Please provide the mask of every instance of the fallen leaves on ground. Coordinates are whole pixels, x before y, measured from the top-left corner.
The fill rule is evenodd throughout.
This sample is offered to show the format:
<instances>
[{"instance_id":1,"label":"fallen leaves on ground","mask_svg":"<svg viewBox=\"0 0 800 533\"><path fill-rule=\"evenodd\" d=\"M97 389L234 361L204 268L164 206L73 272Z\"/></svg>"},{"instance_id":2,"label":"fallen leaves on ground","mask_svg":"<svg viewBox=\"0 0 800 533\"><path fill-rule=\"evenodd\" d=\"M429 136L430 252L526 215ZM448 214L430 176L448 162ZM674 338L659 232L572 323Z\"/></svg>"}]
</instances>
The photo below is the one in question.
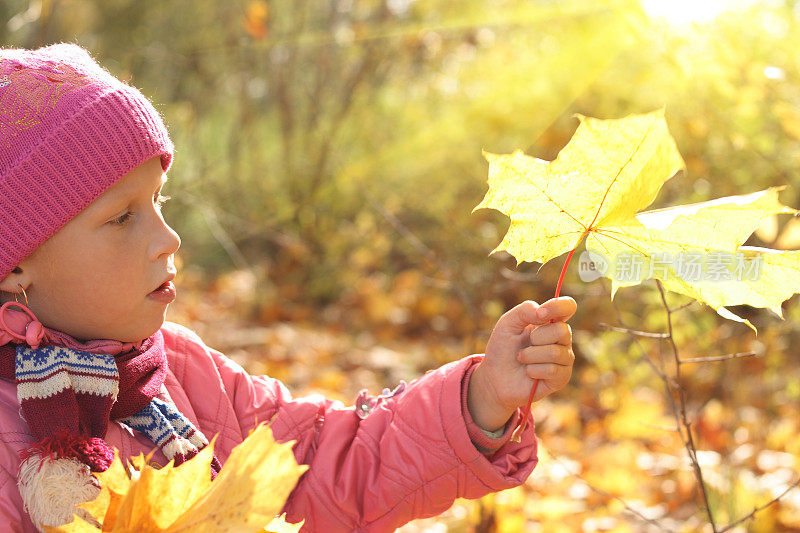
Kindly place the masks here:
<instances>
[{"instance_id":1,"label":"fallen leaves on ground","mask_svg":"<svg viewBox=\"0 0 800 533\"><path fill-rule=\"evenodd\" d=\"M558 533L623 531L641 533L663 530L634 515L625 505L658 522L665 530L685 532L703 531L704 519L690 466L664 398L662 385L640 358L629 335L603 330L597 321L616 323L609 299L595 297L582 299L572 323L577 360L571 383L556 395L533 405L540 446L540 463L523 486L476 501L459 500L441 516L415 521L400 528L400 533L476 533L488 531ZM800 308L789 304L784 311L787 320L759 326L758 338L726 321L717 321L703 306L689 306L674 317L684 357L752 350L764 356L688 367L683 370L701 460L713 486L712 502L720 525L750 512L753 505L777 495L800 468L800 370L794 363L791 347L800 341ZM241 286L218 279L210 286L179 273L180 298L170 309L170 319L192 327L209 345L234 358L252 374L267 374L285 381L296 398L318 392L351 405L361 387L375 394L403 379L409 381L430 369L468 354L487 339L477 332L471 340L450 329L413 334L400 327L387 328L379 317L375 323L313 320L267 321L247 315L247 303L259 286ZM633 326L663 332L663 310L653 289L631 290L618 293L614 301ZM793 490L766 513L749 522L752 531L800 529L800 489ZM360 311L351 300L316 310L319 316L340 317ZM568 275L564 292L579 296L598 284L582 284L574 272ZM667 347L655 339L641 339L644 348L655 360ZM392 299L396 285L389 283L372 287L375 299ZM620 478L622 482L594 485L594 481ZM519 281L515 292L521 292L531 282ZM218 297L213 287L225 285L227 290ZM674 295L676 308L687 299ZM198 316L197 301L207 307ZM229 274L239 280L242 272ZM412 290L425 294L422 286Z\"/></svg>"}]
</instances>

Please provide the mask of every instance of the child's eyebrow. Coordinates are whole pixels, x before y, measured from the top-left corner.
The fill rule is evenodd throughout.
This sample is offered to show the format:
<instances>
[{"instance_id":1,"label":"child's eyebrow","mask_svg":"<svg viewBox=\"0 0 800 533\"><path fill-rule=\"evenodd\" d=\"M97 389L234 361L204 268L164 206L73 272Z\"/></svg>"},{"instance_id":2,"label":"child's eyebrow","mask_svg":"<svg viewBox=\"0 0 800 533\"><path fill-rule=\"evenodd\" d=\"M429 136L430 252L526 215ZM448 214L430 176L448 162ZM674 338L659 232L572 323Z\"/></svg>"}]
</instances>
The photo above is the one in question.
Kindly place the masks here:
<instances>
[{"instance_id":1,"label":"child's eyebrow","mask_svg":"<svg viewBox=\"0 0 800 533\"><path fill-rule=\"evenodd\" d=\"M114 196L101 197L100 202L97 202L97 209L103 209L104 211L117 209L124 204L141 193L134 190L129 190L127 191L121 191L113 195ZM168 180L167 174L163 173L158 187L159 191L165 185Z\"/></svg>"}]
</instances>

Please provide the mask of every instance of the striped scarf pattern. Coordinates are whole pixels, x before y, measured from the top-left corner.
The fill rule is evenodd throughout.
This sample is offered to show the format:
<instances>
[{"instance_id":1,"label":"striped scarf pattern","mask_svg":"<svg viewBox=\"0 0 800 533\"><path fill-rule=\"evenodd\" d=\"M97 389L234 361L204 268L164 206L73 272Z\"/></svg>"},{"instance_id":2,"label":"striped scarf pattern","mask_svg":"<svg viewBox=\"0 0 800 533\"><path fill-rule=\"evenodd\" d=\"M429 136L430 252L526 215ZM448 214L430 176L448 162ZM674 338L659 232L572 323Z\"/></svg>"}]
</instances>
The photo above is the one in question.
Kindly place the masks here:
<instances>
[{"instance_id":1,"label":"striped scarf pattern","mask_svg":"<svg viewBox=\"0 0 800 533\"><path fill-rule=\"evenodd\" d=\"M198 429L171 404L154 397L146 407L134 415L119 420L135 430L144 434L157 445L168 459L175 459L175 464L179 464L192 457L208 444L207 439Z\"/></svg>"},{"instance_id":2,"label":"striped scarf pattern","mask_svg":"<svg viewBox=\"0 0 800 533\"><path fill-rule=\"evenodd\" d=\"M14 350L14 371L21 416L25 419L37 441L22 452L17 482L24 504L40 532L47 526L59 526L70 522L74 512L82 513L75 505L96 498L100 485L91 473L105 471L114 459L114 451L104 440L109 422L113 418L148 437L176 466L195 456L208 442L203 433L176 409L163 384L167 364L160 335L155 335L146 350L115 355L84 351L60 345L48 345L34 348L19 344ZM215 455L212 461L210 474L213 479L222 467ZM112 418L112 411L124 413Z\"/></svg>"},{"instance_id":3,"label":"striped scarf pattern","mask_svg":"<svg viewBox=\"0 0 800 533\"><path fill-rule=\"evenodd\" d=\"M22 413L34 436L40 437L58 434L85 435L102 439L107 430L111 408L117 397L119 389L119 375L114 356L80 351L57 345L42 346L36 349L21 345L16 347L16 368L17 394ZM105 471L113 458L113 451L97 442L96 453L84 457L81 453L75 454L94 471Z\"/></svg>"},{"instance_id":4,"label":"striped scarf pattern","mask_svg":"<svg viewBox=\"0 0 800 533\"><path fill-rule=\"evenodd\" d=\"M106 433L110 412L119 392L119 373L114 355L85 352L62 346L50 345L34 349L26 346L16 346L16 367L17 395L25 418L34 434L77 433L102 438ZM169 402L154 396L145 407L133 415L118 420L146 436L161 449L166 458L178 465L195 455L209 443L206 437ZM94 471L105 471L113 458L112 452L92 455L76 454ZM212 464L212 477L220 470L218 461L215 468ZM162 388L162 395L166 395L166 389Z\"/></svg>"},{"instance_id":5,"label":"striped scarf pattern","mask_svg":"<svg viewBox=\"0 0 800 533\"><path fill-rule=\"evenodd\" d=\"M21 452L17 483L23 503L34 525L41 531L48 526L60 526L71 522L74 513L82 513L76 505L93 499L100 493L100 483L92 473L106 471L115 457L114 450L104 441L110 420L116 420L147 436L176 466L192 457L209 443L204 435L177 410L164 385L168 372L168 364L163 334L159 331L137 343L101 339L81 342L67 334L43 326L26 305L11 301L0 305L0 377L16 382L20 418L26 421L34 442ZM222 467L217 458L213 456L210 475L213 480Z\"/></svg>"}]
</instances>

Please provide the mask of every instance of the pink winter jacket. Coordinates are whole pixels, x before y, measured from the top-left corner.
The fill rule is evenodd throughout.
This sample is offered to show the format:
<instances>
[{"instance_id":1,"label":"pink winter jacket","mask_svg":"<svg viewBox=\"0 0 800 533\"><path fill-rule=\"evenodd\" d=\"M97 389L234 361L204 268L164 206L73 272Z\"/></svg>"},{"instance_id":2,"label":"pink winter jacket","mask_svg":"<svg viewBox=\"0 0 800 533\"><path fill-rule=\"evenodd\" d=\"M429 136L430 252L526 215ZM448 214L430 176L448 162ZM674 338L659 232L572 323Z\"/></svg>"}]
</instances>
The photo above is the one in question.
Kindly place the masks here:
<instances>
[{"instance_id":1,"label":"pink winter jacket","mask_svg":"<svg viewBox=\"0 0 800 533\"><path fill-rule=\"evenodd\" d=\"M175 404L209 439L218 433L215 450L222 463L258 422L273 420L272 429L277 441L296 440L294 453L298 462L310 465L289 498L284 510L290 523L305 519L304 531L338 532L343 531L390 531L415 518L434 516L448 509L457 497L473 498L519 485L527 478L537 462L537 448L532 426L527 429L521 443L511 443L507 433L495 440L478 431L465 408L466 384L479 356L472 356L446 365L411 382L402 392L370 402L359 417L355 409L317 395L294 400L281 382L265 376L251 376L224 355L206 346L194 332L176 324L166 322L162 330L170 368L164 385ZM23 507L16 483L19 453L33 441L25 422L20 418L15 383L0 379L0 527L2 531L29 532L36 531ZM150 452L155 446L150 440L121 423L111 421L105 440L127 457ZM157 450L152 462L164 465L166 458Z\"/></svg>"}]
</instances>

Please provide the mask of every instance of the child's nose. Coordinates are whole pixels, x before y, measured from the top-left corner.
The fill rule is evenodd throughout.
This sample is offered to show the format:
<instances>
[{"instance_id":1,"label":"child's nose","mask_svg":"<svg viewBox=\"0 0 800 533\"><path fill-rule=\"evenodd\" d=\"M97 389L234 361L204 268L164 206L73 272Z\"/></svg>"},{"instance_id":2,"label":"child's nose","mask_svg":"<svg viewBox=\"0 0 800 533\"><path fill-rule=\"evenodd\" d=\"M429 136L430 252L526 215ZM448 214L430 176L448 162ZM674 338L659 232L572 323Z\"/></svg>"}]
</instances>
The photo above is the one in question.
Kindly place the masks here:
<instances>
[{"instance_id":1,"label":"child's nose","mask_svg":"<svg viewBox=\"0 0 800 533\"><path fill-rule=\"evenodd\" d=\"M169 252L169 255L176 253L179 248L181 244L181 240L179 234L165 222L165 226L168 231L169 237L169 244L168 248Z\"/></svg>"},{"instance_id":2,"label":"child's nose","mask_svg":"<svg viewBox=\"0 0 800 533\"><path fill-rule=\"evenodd\" d=\"M151 260L157 260L163 255L171 255L177 252L181 243L180 236L161 218L158 230L158 237L151 243Z\"/></svg>"}]
</instances>

